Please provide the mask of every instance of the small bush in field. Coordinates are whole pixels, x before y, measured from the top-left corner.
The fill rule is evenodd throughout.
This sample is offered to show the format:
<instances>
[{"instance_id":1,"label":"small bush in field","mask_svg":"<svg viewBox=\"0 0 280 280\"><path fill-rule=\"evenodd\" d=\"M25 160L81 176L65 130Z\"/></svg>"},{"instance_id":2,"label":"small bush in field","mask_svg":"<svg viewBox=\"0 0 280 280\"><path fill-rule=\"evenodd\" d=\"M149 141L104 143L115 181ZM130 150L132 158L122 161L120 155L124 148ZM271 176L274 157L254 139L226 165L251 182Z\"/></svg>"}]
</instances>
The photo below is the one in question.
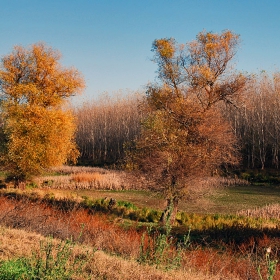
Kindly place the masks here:
<instances>
[{"instance_id":1,"label":"small bush in field","mask_svg":"<svg viewBox=\"0 0 280 280\"><path fill-rule=\"evenodd\" d=\"M162 212L160 211L151 209L144 207L139 213L138 221L139 220L145 222L158 222L160 219Z\"/></svg>"},{"instance_id":2,"label":"small bush in field","mask_svg":"<svg viewBox=\"0 0 280 280\"><path fill-rule=\"evenodd\" d=\"M177 221L181 224L185 224L187 223L189 219L189 215L184 212L178 212L176 218Z\"/></svg>"},{"instance_id":3,"label":"small bush in field","mask_svg":"<svg viewBox=\"0 0 280 280\"><path fill-rule=\"evenodd\" d=\"M183 249L190 245L190 229L187 235L183 236L183 242L177 244L176 248L176 241L171 234L172 227L170 221L170 216L168 216L166 223L163 229L163 233L153 230L152 227L148 228L146 232L142 236L140 247L140 252L138 260L139 263L146 263L151 265L155 265L157 268L161 267L165 269L175 269L180 267L182 260Z\"/></svg>"},{"instance_id":4,"label":"small bush in field","mask_svg":"<svg viewBox=\"0 0 280 280\"><path fill-rule=\"evenodd\" d=\"M150 210L150 211L147 216L147 220L148 222L152 222L154 223L159 221L161 217L161 211L154 210Z\"/></svg>"},{"instance_id":5,"label":"small bush in field","mask_svg":"<svg viewBox=\"0 0 280 280\"><path fill-rule=\"evenodd\" d=\"M139 208L138 210L130 212L128 215L128 218L135 221L137 220L138 221L142 220L140 219L141 215L141 211Z\"/></svg>"},{"instance_id":6,"label":"small bush in field","mask_svg":"<svg viewBox=\"0 0 280 280\"><path fill-rule=\"evenodd\" d=\"M240 177L242 177L240 178L248 181L250 181L252 179L253 175L249 173L245 172L243 172Z\"/></svg>"},{"instance_id":7,"label":"small bush in field","mask_svg":"<svg viewBox=\"0 0 280 280\"><path fill-rule=\"evenodd\" d=\"M46 193L44 196L43 200L50 201L54 201L55 199L55 194L53 193Z\"/></svg>"},{"instance_id":8,"label":"small bush in field","mask_svg":"<svg viewBox=\"0 0 280 280\"><path fill-rule=\"evenodd\" d=\"M102 199L98 199L94 201L93 208L96 210L105 211L103 210L107 211L108 209L109 201L103 198Z\"/></svg>"},{"instance_id":9,"label":"small bush in field","mask_svg":"<svg viewBox=\"0 0 280 280\"><path fill-rule=\"evenodd\" d=\"M38 187L38 185L36 183L32 182L28 183L27 183L25 187L28 189L33 189Z\"/></svg>"},{"instance_id":10,"label":"small bush in field","mask_svg":"<svg viewBox=\"0 0 280 280\"><path fill-rule=\"evenodd\" d=\"M28 277L30 269L30 267L26 259L22 258L18 258L20 259L15 259L4 261L0 263L0 280L10 280L25 279L29 279Z\"/></svg>"},{"instance_id":11,"label":"small bush in field","mask_svg":"<svg viewBox=\"0 0 280 280\"><path fill-rule=\"evenodd\" d=\"M72 276L81 274L83 266L85 265L85 260L78 258L73 258L73 249L74 243L70 240L62 241L58 244L54 244L53 240L49 240L46 242L42 242L40 245L40 250L38 253L34 253L30 260L31 268L31 275L35 275L35 279L71 279Z\"/></svg>"},{"instance_id":12,"label":"small bush in field","mask_svg":"<svg viewBox=\"0 0 280 280\"><path fill-rule=\"evenodd\" d=\"M20 258L3 262L0 265L0 280L7 280L24 279L28 280L43 279L54 279L65 280L72 279L72 277L81 275L86 262L92 257L88 254L81 257L77 256L73 257L73 249L74 243L70 240L62 241L56 245L51 239L40 243L40 248L39 252L33 252L31 258Z\"/></svg>"}]
</instances>

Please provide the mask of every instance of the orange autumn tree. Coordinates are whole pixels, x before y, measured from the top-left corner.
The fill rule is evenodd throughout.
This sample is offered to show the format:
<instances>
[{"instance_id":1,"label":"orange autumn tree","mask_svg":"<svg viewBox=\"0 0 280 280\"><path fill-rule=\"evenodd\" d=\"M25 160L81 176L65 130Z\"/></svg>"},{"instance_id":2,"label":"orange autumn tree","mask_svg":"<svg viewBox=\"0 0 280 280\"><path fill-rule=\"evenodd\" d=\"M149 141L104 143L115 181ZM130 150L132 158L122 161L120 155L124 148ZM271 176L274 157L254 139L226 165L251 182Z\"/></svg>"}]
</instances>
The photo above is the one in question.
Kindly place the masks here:
<instances>
[{"instance_id":1,"label":"orange autumn tree","mask_svg":"<svg viewBox=\"0 0 280 280\"><path fill-rule=\"evenodd\" d=\"M246 83L247 77L234 71L229 64L235 54L238 43L238 36L230 31L226 31L220 34L205 32L199 33L196 40L185 45L178 45L174 39L165 39L155 40L153 44L154 60L158 65L159 83L147 86L147 97L142 107L145 117L142 123L142 132L140 136L135 142L135 149L128 154L127 162L145 173L147 177L155 182L158 190L165 194L167 201L167 207L162 219L166 220L167 215L171 215L171 220L174 221L179 201L191 188L190 184L195 178L211 174L224 165L235 164L239 161L236 152L236 139L228 122L224 119L219 106L219 102L234 103L238 100Z\"/></svg>"},{"instance_id":2,"label":"orange autumn tree","mask_svg":"<svg viewBox=\"0 0 280 280\"><path fill-rule=\"evenodd\" d=\"M16 46L11 54L6 55L2 59L0 69L1 107L1 112L3 120L3 129L5 137L5 144L2 150L2 160L13 177L18 181L24 180L31 175L39 174L46 168L63 164L69 160L74 162L79 154L74 139L74 134L76 129L74 118L71 111L66 108L67 99L72 96L82 91L84 87L84 81L80 73L74 68L63 68L59 62L61 56L59 52L49 47L42 43L32 45L30 48L24 48L20 46Z\"/></svg>"}]
</instances>

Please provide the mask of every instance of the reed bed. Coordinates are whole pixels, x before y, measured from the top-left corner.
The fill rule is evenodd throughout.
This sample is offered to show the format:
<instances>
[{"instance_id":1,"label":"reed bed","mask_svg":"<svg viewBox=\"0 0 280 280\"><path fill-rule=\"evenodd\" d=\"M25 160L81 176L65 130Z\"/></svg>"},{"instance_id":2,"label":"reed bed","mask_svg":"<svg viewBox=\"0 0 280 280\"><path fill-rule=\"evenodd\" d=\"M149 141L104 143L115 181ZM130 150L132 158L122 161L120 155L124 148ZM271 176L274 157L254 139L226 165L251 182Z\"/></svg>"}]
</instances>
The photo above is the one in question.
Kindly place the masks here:
<instances>
[{"instance_id":1,"label":"reed bed","mask_svg":"<svg viewBox=\"0 0 280 280\"><path fill-rule=\"evenodd\" d=\"M214 176L212 177L196 178L188 182L188 186L187 199L192 200L199 200L199 203L201 203L201 198L214 194L216 190L218 190L222 188L241 185L249 185L248 181L234 177L228 177Z\"/></svg>"},{"instance_id":2,"label":"reed bed","mask_svg":"<svg viewBox=\"0 0 280 280\"><path fill-rule=\"evenodd\" d=\"M58 175L44 176L37 177L32 181L39 187L52 189L81 190L114 190L118 191L125 190L157 190L155 183L139 174L117 170L112 170L96 167L62 166L62 167L51 169ZM187 199L195 200L213 193L218 188L239 185L244 185L248 184L248 181L234 177L234 178L217 177L209 177L189 180L187 190Z\"/></svg>"},{"instance_id":3,"label":"reed bed","mask_svg":"<svg viewBox=\"0 0 280 280\"><path fill-rule=\"evenodd\" d=\"M131 173L115 170L109 170L101 168L89 167L78 167L64 166L62 167L53 169L52 172L56 172L56 175L41 176L33 179L34 183L39 187L56 189L79 190L140 190L147 189L150 187L144 178L140 176L136 176Z\"/></svg>"},{"instance_id":4,"label":"reed bed","mask_svg":"<svg viewBox=\"0 0 280 280\"><path fill-rule=\"evenodd\" d=\"M237 212L237 215L244 216L252 218L272 219L280 219L280 204L276 203L276 204L267 205L263 207L257 207L253 209L241 210Z\"/></svg>"}]
</instances>

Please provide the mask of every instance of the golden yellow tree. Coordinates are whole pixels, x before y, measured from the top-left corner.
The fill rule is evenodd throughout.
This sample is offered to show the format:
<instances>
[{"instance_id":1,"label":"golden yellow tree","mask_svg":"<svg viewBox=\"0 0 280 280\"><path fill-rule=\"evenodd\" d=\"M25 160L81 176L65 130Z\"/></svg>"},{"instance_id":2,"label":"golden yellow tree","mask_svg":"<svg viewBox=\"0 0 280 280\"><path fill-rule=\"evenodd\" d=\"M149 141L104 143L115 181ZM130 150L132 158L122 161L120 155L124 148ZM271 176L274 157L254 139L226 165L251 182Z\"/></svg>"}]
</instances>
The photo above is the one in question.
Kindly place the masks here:
<instances>
[{"instance_id":1,"label":"golden yellow tree","mask_svg":"<svg viewBox=\"0 0 280 280\"><path fill-rule=\"evenodd\" d=\"M16 180L24 180L31 175L38 174L48 167L60 165L69 160L75 161L78 155L78 151L74 139L75 130L76 130L74 118L71 111L66 109L67 98L81 92L84 87L84 81L80 73L74 68L64 68L59 64L60 54L56 51L42 43L32 45L30 48L24 48L20 46L16 46L12 53L3 57L0 70L0 82L2 97L1 107L3 122L3 128L6 140L6 144L4 149L2 149L2 158L7 168Z\"/></svg>"},{"instance_id":2,"label":"golden yellow tree","mask_svg":"<svg viewBox=\"0 0 280 280\"><path fill-rule=\"evenodd\" d=\"M174 220L179 201L187 192L190 180L198 176L210 174L223 165L238 163L236 152L236 140L229 124L223 117L217 105L221 101L228 103L235 103L246 83L247 78L240 73L235 72L229 68L229 63L234 56L238 42L238 36L228 30L220 34L216 34L204 32L199 33L196 40L186 45L178 45L174 39L162 39L154 41L153 48L155 54L154 61L158 64L159 84L149 85L147 89L147 98L143 106L145 118L142 123L142 133L135 143L135 150L128 157L128 161L132 161L135 166L144 172L148 177L156 182L157 186L166 197L168 206L165 215L173 207L173 220Z\"/></svg>"}]
</instances>

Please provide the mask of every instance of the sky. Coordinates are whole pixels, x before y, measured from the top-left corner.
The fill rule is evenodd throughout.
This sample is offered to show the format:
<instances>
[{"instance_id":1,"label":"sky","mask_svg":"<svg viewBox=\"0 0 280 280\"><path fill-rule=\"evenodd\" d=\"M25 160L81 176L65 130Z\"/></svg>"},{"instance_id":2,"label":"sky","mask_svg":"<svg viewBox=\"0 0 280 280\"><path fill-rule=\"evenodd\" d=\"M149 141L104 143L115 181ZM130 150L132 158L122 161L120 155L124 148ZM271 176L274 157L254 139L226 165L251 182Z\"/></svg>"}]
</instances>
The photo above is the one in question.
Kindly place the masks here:
<instances>
[{"instance_id":1,"label":"sky","mask_svg":"<svg viewBox=\"0 0 280 280\"><path fill-rule=\"evenodd\" d=\"M280 67L280 0L274 0L107 0L0 0L1 5L0 28L1 39L0 52L1 57L10 53L15 45L21 45L26 47L38 42L44 42L49 46L60 51L62 55L61 64L66 67L74 66L83 74L87 86L82 96L77 97L74 102L86 102L95 98L104 92L112 94L121 90L144 90L147 83L155 81L157 67L151 60L153 56L151 50L152 42L156 39L174 37L178 43L186 43L195 39L197 34L204 30L219 33L225 30L230 30L240 35L241 42L235 60L235 66L237 70L251 73L257 73L263 70L270 72L278 71Z\"/></svg>"}]
</instances>

